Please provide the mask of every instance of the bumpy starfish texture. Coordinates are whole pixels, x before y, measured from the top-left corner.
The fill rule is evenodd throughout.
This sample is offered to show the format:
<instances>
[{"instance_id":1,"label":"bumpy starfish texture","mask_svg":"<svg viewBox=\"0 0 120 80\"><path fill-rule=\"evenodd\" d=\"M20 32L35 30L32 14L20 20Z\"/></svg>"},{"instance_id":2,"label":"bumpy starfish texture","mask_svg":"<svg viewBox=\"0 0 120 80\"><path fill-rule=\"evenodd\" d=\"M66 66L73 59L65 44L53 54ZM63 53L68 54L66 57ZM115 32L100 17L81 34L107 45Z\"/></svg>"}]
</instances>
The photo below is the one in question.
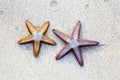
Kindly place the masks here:
<instances>
[{"instance_id":1,"label":"bumpy starfish texture","mask_svg":"<svg viewBox=\"0 0 120 80\"><path fill-rule=\"evenodd\" d=\"M40 51L40 46L41 42L47 43L50 44L56 44L56 42L47 36L44 35L48 28L50 24L49 21L46 22L37 30L33 24L28 20L26 20L26 25L30 33L29 35L25 36L25 37L20 39L18 42L19 44L23 44L33 42L34 48L33 46L34 56L37 57Z\"/></svg>"},{"instance_id":2,"label":"bumpy starfish texture","mask_svg":"<svg viewBox=\"0 0 120 80\"><path fill-rule=\"evenodd\" d=\"M63 48L56 56L56 60L58 60L62 58L64 56L71 50L73 51L75 56L77 60L81 67L82 66L84 65L83 60L83 58L81 52L80 47L89 46L94 46L99 44L99 42L95 41L88 40L82 39L79 38L81 25L80 21L78 21L75 26L74 28L71 36L69 36L55 29L53 29L53 32L60 38L64 41L66 42L66 44Z\"/></svg>"}]
</instances>

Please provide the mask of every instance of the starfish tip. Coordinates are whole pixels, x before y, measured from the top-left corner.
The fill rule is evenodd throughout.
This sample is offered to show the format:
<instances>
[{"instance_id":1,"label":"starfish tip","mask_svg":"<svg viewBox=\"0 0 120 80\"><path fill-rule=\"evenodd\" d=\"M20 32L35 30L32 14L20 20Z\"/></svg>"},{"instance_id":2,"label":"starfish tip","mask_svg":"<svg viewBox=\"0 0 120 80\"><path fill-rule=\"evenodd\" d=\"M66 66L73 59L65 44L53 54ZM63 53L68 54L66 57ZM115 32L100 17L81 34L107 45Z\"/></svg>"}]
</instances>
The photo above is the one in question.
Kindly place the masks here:
<instances>
[{"instance_id":1,"label":"starfish tip","mask_svg":"<svg viewBox=\"0 0 120 80\"><path fill-rule=\"evenodd\" d=\"M54 58L57 60L61 59L57 56Z\"/></svg>"},{"instance_id":2,"label":"starfish tip","mask_svg":"<svg viewBox=\"0 0 120 80\"><path fill-rule=\"evenodd\" d=\"M53 33L55 30L56 29L52 29Z\"/></svg>"},{"instance_id":3,"label":"starfish tip","mask_svg":"<svg viewBox=\"0 0 120 80\"><path fill-rule=\"evenodd\" d=\"M84 65L83 62L78 63L81 65L79 66L83 66Z\"/></svg>"},{"instance_id":4,"label":"starfish tip","mask_svg":"<svg viewBox=\"0 0 120 80\"><path fill-rule=\"evenodd\" d=\"M16 43L21 44L21 40L20 40Z\"/></svg>"},{"instance_id":5,"label":"starfish tip","mask_svg":"<svg viewBox=\"0 0 120 80\"><path fill-rule=\"evenodd\" d=\"M101 43L97 41L95 42L97 46L98 45Z\"/></svg>"},{"instance_id":6,"label":"starfish tip","mask_svg":"<svg viewBox=\"0 0 120 80\"><path fill-rule=\"evenodd\" d=\"M29 20L26 20L27 23Z\"/></svg>"},{"instance_id":7,"label":"starfish tip","mask_svg":"<svg viewBox=\"0 0 120 80\"><path fill-rule=\"evenodd\" d=\"M52 29L53 32L57 31L55 30L57 29Z\"/></svg>"},{"instance_id":8,"label":"starfish tip","mask_svg":"<svg viewBox=\"0 0 120 80\"><path fill-rule=\"evenodd\" d=\"M54 41L54 43L53 41L54 45L58 44Z\"/></svg>"},{"instance_id":9,"label":"starfish tip","mask_svg":"<svg viewBox=\"0 0 120 80\"><path fill-rule=\"evenodd\" d=\"M38 54L34 53L34 57L38 57Z\"/></svg>"},{"instance_id":10,"label":"starfish tip","mask_svg":"<svg viewBox=\"0 0 120 80\"><path fill-rule=\"evenodd\" d=\"M79 21L76 23L80 25L82 23Z\"/></svg>"},{"instance_id":11,"label":"starfish tip","mask_svg":"<svg viewBox=\"0 0 120 80\"><path fill-rule=\"evenodd\" d=\"M53 32L55 29L52 29Z\"/></svg>"},{"instance_id":12,"label":"starfish tip","mask_svg":"<svg viewBox=\"0 0 120 80\"><path fill-rule=\"evenodd\" d=\"M97 44L100 44L100 42L97 42Z\"/></svg>"},{"instance_id":13,"label":"starfish tip","mask_svg":"<svg viewBox=\"0 0 120 80\"><path fill-rule=\"evenodd\" d=\"M50 25L50 22L48 21L45 22L49 25Z\"/></svg>"}]
</instances>

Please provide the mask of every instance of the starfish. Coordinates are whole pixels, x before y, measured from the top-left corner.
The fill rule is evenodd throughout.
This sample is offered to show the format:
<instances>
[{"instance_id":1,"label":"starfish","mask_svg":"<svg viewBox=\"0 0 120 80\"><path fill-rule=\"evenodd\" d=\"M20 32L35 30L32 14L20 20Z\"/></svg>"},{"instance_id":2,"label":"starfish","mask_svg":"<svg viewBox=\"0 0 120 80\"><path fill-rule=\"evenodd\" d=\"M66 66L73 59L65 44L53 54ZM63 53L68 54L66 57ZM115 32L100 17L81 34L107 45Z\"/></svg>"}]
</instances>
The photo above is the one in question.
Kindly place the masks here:
<instances>
[{"instance_id":1,"label":"starfish","mask_svg":"<svg viewBox=\"0 0 120 80\"><path fill-rule=\"evenodd\" d=\"M53 32L61 39L65 42L66 42L66 44L63 48L56 56L56 60L58 60L62 58L64 56L70 51L72 50L73 51L76 58L80 66L83 66L84 65L83 60L83 58L81 52L80 47L89 46L94 46L99 44L99 42L90 40L82 39L79 38L81 25L80 21L78 21L75 26L74 28L71 36L65 34L55 29L53 29Z\"/></svg>"},{"instance_id":2,"label":"starfish","mask_svg":"<svg viewBox=\"0 0 120 80\"><path fill-rule=\"evenodd\" d=\"M49 21L46 22L37 30L33 24L28 20L26 20L26 25L30 33L29 35L25 36L25 37L20 39L18 42L19 44L23 44L33 42L34 48L33 46L34 56L37 57L40 51L40 46L41 42L47 43L50 44L56 44L56 42L47 36L44 35L48 28L50 24Z\"/></svg>"}]
</instances>

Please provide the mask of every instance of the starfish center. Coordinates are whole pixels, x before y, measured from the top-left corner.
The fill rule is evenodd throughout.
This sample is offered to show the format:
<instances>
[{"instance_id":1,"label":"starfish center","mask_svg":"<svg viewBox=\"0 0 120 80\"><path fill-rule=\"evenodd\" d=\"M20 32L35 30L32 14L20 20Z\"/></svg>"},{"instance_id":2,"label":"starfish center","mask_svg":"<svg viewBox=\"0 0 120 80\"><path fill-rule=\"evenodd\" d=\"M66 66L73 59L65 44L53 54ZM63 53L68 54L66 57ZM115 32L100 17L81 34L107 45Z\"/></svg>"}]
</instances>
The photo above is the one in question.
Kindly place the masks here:
<instances>
[{"instance_id":1,"label":"starfish center","mask_svg":"<svg viewBox=\"0 0 120 80\"><path fill-rule=\"evenodd\" d=\"M74 38L71 38L69 41L69 45L72 47L77 47L78 45L78 40Z\"/></svg>"},{"instance_id":2,"label":"starfish center","mask_svg":"<svg viewBox=\"0 0 120 80\"><path fill-rule=\"evenodd\" d=\"M39 33L35 33L33 36L35 40L41 40L42 39L42 35Z\"/></svg>"}]
</instances>

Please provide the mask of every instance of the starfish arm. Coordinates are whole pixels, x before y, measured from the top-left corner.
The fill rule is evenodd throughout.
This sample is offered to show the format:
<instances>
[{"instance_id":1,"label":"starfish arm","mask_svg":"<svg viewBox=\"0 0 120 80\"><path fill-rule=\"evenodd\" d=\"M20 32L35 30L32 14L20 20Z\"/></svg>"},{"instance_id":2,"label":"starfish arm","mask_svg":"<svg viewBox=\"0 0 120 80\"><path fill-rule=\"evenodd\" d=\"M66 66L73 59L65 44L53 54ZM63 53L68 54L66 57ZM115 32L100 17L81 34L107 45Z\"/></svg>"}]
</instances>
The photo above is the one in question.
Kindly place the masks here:
<instances>
[{"instance_id":1,"label":"starfish arm","mask_svg":"<svg viewBox=\"0 0 120 80\"><path fill-rule=\"evenodd\" d=\"M28 20L26 20L26 25L31 34L33 34L37 32L37 31L33 24Z\"/></svg>"},{"instance_id":2,"label":"starfish arm","mask_svg":"<svg viewBox=\"0 0 120 80\"><path fill-rule=\"evenodd\" d=\"M80 21L78 21L75 26L72 33L72 37L76 38L75 39L79 38L81 25Z\"/></svg>"},{"instance_id":3,"label":"starfish arm","mask_svg":"<svg viewBox=\"0 0 120 80\"><path fill-rule=\"evenodd\" d=\"M44 23L38 30L38 32L41 32L39 33L44 34L47 30L50 24L50 22L48 21Z\"/></svg>"},{"instance_id":4,"label":"starfish arm","mask_svg":"<svg viewBox=\"0 0 120 80\"><path fill-rule=\"evenodd\" d=\"M25 37L20 39L18 42L20 44L28 43L33 41L34 40L32 35L29 35Z\"/></svg>"},{"instance_id":5,"label":"starfish arm","mask_svg":"<svg viewBox=\"0 0 120 80\"><path fill-rule=\"evenodd\" d=\"M70 39L71 38L67 35L55 29L53 29L53 32L59 37L66 42L68 42Z\"/></svg>"},{"instance_id":6,"label":"starfish arm","mask_svg":"<svg viewBox=\"0 0 120 80\"><path fill-rule=\"evenodd\" d=\"M83 58L80 50L79 47L75 47L77 48L73 48L74 54L77 60L81 67L82 66L84 65L83 60Z\"/></svg>"},{"instance_id":7,"label":"starfish arm","mask_svg":"<svg viewBox=\"0 0 120 80\"><path fill-rule=\"evenodd\" d=\"M65 45L63 49L56 55L56 60L59 60L60 59L67 54L68 50L69 52L71 48L69 45Z\"/></svg>"},{"instance_id":8,"label":"starfish arm","mask_svg":"<svg viewBox=\"0 0 120 80\"><path fill-rule=\"evenodd\" d=\"M34 53L34 56L37 57L40 51L40 41L34 41L34 45L33 49Z\"/></svg>"},{"instance_id":9,"label":"starfish arm","mask_svg":"<svg viewBox=\"0 0 120 80\"><path fill-rule=\"evenodd\" d=\"M90 40L79 39L79 45L82 46L94 46L99 44L99 42Z\"/></svg>"},{"instance_id":10,"label":"starfish arm","mask_svg":"<svg viewBox=\"0 0 120 80\"><path fill-rule=\"evenodd\" d=\"M47 36L43 36L41 41L42 41L49 44L56 44L56 42L52 39Z\"/></svg>"}]
</instances>

